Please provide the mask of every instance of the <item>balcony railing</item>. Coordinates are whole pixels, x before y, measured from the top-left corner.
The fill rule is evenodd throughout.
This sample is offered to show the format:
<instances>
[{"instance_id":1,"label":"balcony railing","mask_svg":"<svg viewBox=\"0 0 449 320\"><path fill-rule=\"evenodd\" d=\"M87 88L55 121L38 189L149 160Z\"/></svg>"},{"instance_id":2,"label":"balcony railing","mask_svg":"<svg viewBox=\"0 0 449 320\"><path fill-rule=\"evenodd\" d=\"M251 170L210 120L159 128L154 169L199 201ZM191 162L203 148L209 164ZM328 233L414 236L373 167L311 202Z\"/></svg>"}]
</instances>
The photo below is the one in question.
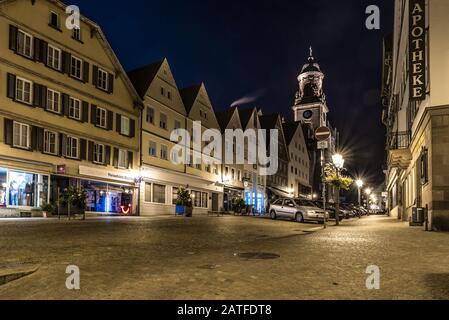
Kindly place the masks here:
<instances>
[{"instance_id":1,"label":"balcony railing","mask_svg":"<svg viewBox=\"0 0 449 320\"><path fill-rule=\"evenodd\" d=\"M410 132L396 132L391 135L390 142L390 150L395 150L406 149L410 146L411 138Z\"/></svg>"}]
</instances>

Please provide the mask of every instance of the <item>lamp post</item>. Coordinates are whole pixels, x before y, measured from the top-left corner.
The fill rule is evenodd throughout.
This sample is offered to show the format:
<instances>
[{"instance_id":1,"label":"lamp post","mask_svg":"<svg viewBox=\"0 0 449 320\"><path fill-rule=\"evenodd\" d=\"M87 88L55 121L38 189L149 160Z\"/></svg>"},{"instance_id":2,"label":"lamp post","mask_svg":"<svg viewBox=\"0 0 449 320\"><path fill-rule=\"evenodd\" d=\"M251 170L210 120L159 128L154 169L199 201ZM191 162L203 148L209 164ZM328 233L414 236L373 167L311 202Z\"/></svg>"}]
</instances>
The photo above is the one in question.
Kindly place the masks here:
<instances>
[{"instance_id":1,"label":"lamp post","mask_svg":"<svg viewBox=\"0 0 449 320\"><path fill-rule=\"evenodd\" d=\"M356 182L356 184L358 188L358 198L359 210L360 210L362 206L361 203L361 188L363 187L364 183L361 179L358 179ZM359 218L361 218L361 214L359 214Z\"/></svg>"},{"instance_id":2,"label":"lamp post","mask_svg":"<svg viewBox=\"0 0 449 320\"><path fill-rule=\"evenodd\" d=\"M372 192L373 191L369 188L366 188L365 190L365 194L367 195L366 199L367 197L367 206L368 214L370 213L369 202L370 196Z\"/></svg>"},{"instance_id":3,"label":"lamp post","mask_svg":"<svg viewBox=\"0 0 449 320\"><path fill-rule=\"evenodd\" d=\"M337 182L337 189L336 210L336 224L338 227L339 223L340 203L340 172L344 165L344 160L342 155L340 154L335 154L332 156L332 160L336 170Z\"/></svg>"}]
</instances>

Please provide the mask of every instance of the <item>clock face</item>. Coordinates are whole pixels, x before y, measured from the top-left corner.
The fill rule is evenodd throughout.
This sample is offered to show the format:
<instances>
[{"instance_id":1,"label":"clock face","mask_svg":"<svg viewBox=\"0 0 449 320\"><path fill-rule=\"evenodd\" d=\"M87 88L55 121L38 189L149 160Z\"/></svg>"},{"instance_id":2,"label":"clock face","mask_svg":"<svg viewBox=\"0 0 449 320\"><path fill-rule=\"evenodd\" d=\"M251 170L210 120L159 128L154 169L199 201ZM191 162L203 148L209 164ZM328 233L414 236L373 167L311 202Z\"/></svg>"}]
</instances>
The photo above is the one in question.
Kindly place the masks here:
<instances>
[{"instance_id":1,"label":"clock face","mask_svg":"<svg viewBox=\"0 0 449 320\"><path fill-rule=\"evenodd\" d=\"M303 118L307 120L312 118L313 114L314 113L310 110L306 110L305 112L304 110L303 117Z\"/></svg>"}]
</instances>

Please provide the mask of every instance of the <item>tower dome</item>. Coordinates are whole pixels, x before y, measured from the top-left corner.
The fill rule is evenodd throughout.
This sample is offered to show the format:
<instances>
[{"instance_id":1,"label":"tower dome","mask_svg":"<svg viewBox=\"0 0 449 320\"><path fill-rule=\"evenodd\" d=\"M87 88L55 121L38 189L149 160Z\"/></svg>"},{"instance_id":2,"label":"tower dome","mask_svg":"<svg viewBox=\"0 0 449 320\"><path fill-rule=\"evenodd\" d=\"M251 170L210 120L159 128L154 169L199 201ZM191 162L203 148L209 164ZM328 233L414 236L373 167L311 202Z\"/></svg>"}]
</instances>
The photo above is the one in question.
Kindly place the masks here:
<instances>
[{"instance_id":1,"label":"tower dome","mask_svg":"<svg viewBox=\"0 0 449 320\"><path fill-rule=\"evenodd\" d=\"M298 77L299 85L299 90L297 96L297 104L304 104L318 102L325 102L325 96L323 92L323 85L324 75L319 65L316 61L313 55L312 47L310 47L310 51L307 63L303 66L301 71Z\"/></svg>"}]
</instances>

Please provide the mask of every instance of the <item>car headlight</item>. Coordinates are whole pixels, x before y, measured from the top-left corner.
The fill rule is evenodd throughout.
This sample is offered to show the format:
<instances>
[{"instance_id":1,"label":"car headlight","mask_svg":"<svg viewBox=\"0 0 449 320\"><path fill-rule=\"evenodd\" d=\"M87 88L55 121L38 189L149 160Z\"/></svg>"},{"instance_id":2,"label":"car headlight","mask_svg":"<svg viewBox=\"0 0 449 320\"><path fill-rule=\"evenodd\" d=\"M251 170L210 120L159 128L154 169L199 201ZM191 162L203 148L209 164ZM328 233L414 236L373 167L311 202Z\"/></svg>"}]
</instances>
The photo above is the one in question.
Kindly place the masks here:
<instances>
[{"instance_id":1,"label":"car headlight","mask_svg":"<svg viewBox=\"0 0 449 320\"><path fill-rule=\"evenodd\" d=\"M316 214L315 211L310 210L306 212L308 213L306 214L311 215L315 215Z\"/></svg>"}]
</instances>

